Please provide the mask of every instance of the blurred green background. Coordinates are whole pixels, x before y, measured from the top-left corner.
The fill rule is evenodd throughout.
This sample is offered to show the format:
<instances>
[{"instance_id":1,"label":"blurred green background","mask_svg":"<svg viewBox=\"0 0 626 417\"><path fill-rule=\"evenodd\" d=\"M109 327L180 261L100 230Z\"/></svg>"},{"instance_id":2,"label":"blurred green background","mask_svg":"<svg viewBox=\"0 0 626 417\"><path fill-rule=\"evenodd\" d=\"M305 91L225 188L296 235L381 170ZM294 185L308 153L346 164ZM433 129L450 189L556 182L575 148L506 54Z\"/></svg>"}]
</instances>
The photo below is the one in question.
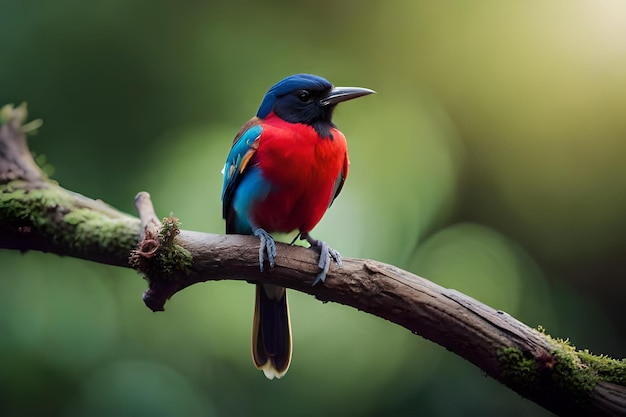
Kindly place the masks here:
<instances>
[{"instance_id":1,"label":"blurred green background","mask_svg":"<svg viewBox=\"0 0 626 417\"><path fill-rule=\"evenodd\" d=\"M28 101L32 118L44 118L45 125L29 144L61 185L133 213L132 199L139 190L149 191L161 216L173 211L187 229L219 233L223 230L220 200L222 165L236 131L254 114L267 87L295 71L321 74L337 85L369 86L379 94L339 106L334 119L349 139L352 166L344 191L314 233L347 256L370 258L394 264L469 295L594 352L626 357L626 319L623 314L626 262L626 3L621 1L477 2L246 1L231 2L116 0L96 2L26 0L0 3L0 104ZM146 283L132 271L44 254L1 251L0 256L0 413L4 416L276 416L549 415L545 411L483 375L481 371L442 348L385 321L339 305L323 304L306 295L290 292L295 344L293 364L285 379L270 382L252 367L249 349L254 287L240 282L214 282L193 287L173 297L165 313L152 314L140 300Z\"/></svg>"}]
</instances>

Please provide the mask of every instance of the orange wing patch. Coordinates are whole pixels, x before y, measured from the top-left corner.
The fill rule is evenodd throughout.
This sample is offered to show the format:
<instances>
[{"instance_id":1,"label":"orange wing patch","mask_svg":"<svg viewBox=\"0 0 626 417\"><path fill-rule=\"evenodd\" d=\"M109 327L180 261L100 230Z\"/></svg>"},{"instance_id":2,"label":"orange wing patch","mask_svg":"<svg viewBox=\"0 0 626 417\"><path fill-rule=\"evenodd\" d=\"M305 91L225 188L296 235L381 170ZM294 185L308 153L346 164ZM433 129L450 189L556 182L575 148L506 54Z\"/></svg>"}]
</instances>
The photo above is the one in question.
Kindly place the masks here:
<instances>
[{"instance_id":1,"label":"orange wing patch","mask_svg":"<svg viewBox=\"0 0 626 417\"><path fill-rule=\"evenodd\" d=\"M242 173L245 169L250 160L257 150L259 146L258 144L258 140L250 144L250 149L242 156L241 161L239 167L239 173Z\"/></svg>"}]
</instances>

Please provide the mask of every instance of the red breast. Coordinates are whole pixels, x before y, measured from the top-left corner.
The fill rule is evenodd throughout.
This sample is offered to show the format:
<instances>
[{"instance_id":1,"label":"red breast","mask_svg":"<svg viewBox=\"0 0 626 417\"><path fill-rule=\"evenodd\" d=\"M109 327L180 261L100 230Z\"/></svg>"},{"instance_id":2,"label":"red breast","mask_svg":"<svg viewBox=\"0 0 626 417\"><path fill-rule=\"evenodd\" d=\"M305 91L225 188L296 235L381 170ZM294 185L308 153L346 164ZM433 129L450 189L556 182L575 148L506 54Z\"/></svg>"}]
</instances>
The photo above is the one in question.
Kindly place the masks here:
<instances>
[{"instance_id":1,"label":"red breast","mask_svg":"<svg viewBox=\"0 0 626 417\"><path fill-rule=\"evenodd\" d=\"M308 232L318 223L329 206L333 198L337 179L340 175L346 176L348 168L347 143L343 134L335 128L331 128L332 138L321 138L310 125L288 123L272 114L262 121L263 131L259 140L258 148L251 162L260 168L265 178L272 184L272 188L266 199L255 204L250 213L255 224L269 232L281 232L285 233L293 231Z\"/></svg>"}]
</instances>

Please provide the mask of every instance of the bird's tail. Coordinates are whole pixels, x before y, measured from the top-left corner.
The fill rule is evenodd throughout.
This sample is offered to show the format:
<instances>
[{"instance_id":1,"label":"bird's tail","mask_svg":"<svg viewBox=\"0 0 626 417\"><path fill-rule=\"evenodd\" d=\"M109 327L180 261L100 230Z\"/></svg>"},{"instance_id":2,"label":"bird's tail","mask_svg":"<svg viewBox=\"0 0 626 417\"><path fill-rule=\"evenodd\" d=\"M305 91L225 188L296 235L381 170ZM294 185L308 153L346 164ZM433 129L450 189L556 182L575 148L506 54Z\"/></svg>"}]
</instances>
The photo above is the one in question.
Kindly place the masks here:
<instances>
[{"instance_id":1,"label":"bird's tail","mask_svg":"<svg viewBox=\"0 0 626 417\"><path fill-rule=\"evenodd\" d=\"M267 379L280 378L287 372L291 361L292 347L291 329L286 292L286 288L263 284L256 284L256 298L253 323L252 354L254 362L257 368L263 371Z\"/></svg>"}]
</instances>

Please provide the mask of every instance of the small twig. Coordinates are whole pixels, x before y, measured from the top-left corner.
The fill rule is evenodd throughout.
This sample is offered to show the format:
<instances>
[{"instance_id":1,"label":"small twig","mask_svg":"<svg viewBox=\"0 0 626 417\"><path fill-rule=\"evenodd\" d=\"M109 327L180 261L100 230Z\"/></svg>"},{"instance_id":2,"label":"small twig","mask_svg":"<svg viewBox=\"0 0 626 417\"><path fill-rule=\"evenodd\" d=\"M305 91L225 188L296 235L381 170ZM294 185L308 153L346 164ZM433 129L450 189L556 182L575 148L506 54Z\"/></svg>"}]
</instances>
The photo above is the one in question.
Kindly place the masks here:
<instances>
[{"instance_id":1,"label":"small twig","mask_svg":"<svg viewBox=\"0 0 626 417\"><path fill-rule=\"evenodd\" d=\"M157 236L158 232L162 225L155 212L149 192L142 191L137 194L134 201L135 207L139 215L141 222L141 228L142 232L141 237L142 241L148 235Z\"/></svg>"}]
</instances>

